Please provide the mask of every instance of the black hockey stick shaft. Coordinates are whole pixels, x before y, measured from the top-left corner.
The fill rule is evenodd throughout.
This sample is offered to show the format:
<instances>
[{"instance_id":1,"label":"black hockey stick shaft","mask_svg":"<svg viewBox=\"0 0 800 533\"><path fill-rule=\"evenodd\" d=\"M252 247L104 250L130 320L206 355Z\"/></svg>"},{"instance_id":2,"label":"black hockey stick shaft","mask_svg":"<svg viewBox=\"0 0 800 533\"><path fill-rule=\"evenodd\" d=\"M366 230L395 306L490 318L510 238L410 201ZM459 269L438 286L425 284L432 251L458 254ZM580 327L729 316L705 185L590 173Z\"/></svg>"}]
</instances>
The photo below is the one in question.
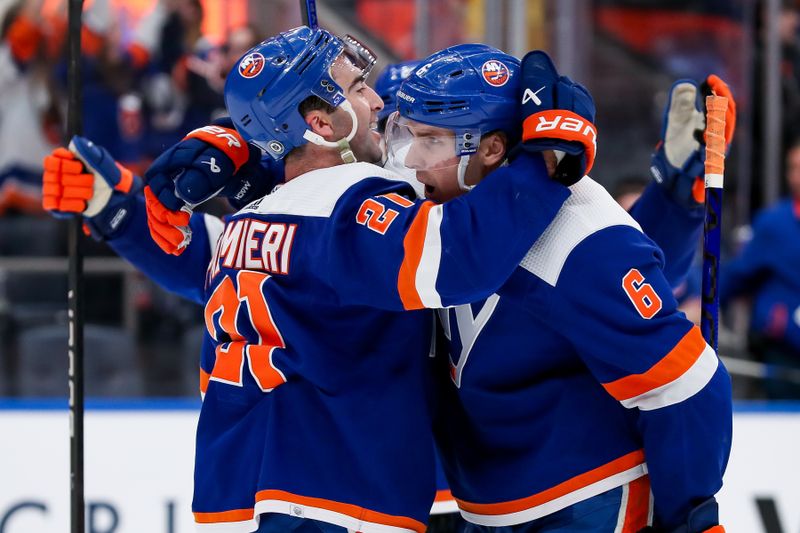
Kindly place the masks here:
<instances>
[{"instance_id":1,"label":"black hockey stick shaft","mask_svg":"<svg viewBox=\"0 0 800 533\"><path fill-rule=\"evenodd\" d=\"M316 0L300 0L300 5L303 24L313 29L318 28L318 23L316 5Z\"/></svg>"},{"instance_id":2,"label":"black hockey stick shaft","mask_svg":"<svg viewBox=\"0 0 800 533\"><path fill-rule=\"evenodd\" d=\"M69 331L68 339L69 371L70 484L71 533L85 533L84 454L84 432L83 319L84 304L83 281L82 229L82 218L77 216L69 220L68 243L69 264L68 269L68 309ZM68 87L66 143L67 146L72 136L81 133L81 70L80 66L82 13L83 0L69 0L68 9Z\"/></svg>"}]
</instances>

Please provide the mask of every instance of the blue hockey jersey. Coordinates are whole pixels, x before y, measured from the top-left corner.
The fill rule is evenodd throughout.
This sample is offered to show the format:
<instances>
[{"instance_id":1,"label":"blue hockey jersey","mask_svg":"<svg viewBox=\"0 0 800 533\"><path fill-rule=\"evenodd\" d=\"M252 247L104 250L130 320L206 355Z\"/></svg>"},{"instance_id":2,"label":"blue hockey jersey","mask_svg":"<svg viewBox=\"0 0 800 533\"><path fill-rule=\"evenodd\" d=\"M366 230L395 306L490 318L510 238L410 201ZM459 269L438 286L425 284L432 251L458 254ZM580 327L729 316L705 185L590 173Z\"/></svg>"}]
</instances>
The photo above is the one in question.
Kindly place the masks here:
<instances>
[{"instance_id":1,"label":"blue hockey jersey","mask_svg":"<svg viewBox=\"0 0 800 533\"><path fill-rule=\"evenodd\" d=\"M410 185L393 180L381 167L360 163L313 171L295 179L231 216L217 242L207 274L205 319L211 340L205 347L200 366L207 375L207 387L198 425L193 509L197 523L214 531L253 531L259 514L271 512L320 520L363 532L423 532L435 493L434 459L430 412L431 389L427 363L434 316L423 308L448 306L484 298L499 288L552 219L569 192L547 178L542 158L525 156L506 169L500 169L467 196L440 206L416 199Z\"/></svg>"},{"instance_id":2,"label":"blue hockey jersey","mask_svg":"<svg viewBox=\"0 0 800 533\"><path fill-rule=\"evenodd\" d=\"M670 287L662 272L662 253L640 230L638 224L613 201L603 188L587 177L571 187L572 194L544 235L538 240L505 285L485 300L439 312L450 341L450 359L439 372L441 409L435 427L446 474L465 519L491 527L528 522L649 474L654 497L656 522L668 530L684 522L690 509L719 491L731 444L731 394L728 374L711 348L703 340L699 331L678 312Z\"/></svg>"}]
</instances>

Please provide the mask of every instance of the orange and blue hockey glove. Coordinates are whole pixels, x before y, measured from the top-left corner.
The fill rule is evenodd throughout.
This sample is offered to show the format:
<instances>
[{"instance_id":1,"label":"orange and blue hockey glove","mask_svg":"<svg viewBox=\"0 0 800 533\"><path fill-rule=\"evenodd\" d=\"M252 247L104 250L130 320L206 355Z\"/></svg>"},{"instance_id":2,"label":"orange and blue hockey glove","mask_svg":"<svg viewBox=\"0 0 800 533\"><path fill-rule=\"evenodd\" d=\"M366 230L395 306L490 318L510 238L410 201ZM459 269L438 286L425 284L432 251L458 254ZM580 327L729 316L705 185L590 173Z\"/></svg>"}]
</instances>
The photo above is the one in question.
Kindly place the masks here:
<instances>
[{"instance_id":1,"label":"orange and blue hockey glove","mask_svg":"<svg viewBox=\"0 0 800 533\"><path fill-rule=\"evenodd\" d=\"M523 58L521 66L521 95L523 123L522 132L522 144L517 149L536 152L554 150L559 161L553 178L567 186L578 181L591 170L596 154L597 131L594 125L595 105L589 92L581 85L558 73L550 57L544 51L531 51Z\"/></svg>"},{"instance_id":2,"label":"orange and blue hockey glove","mask_svg":"<svg viewBox=\"0 0 800 533\"><path fill-rule=\"evenodd\" d=\"M664 115L661 140L652 156L650 169L653 177L670 195L679 204L691 209L701 208L705 198L704 180L705 146L703 135L706 126L705 111L705 96L712 94L728 98L725 133L726 149L730 148L736 124L736 105L728 85L716 75L710 75L701 85L692 80L679 80L671 87Z\"/></svg>"},{"instance_id":3,"label":"orange and blue hockey glove","mask_svg":"<svg viewBox=\"0 0 800 533\"><path fill-rule=\"evenodd\" d=\"M80 214L84 216L86 228L96 240L111 239L124 228L132 211L134 199L142 185L141 179L113 159L106 149L83 137L73 136L68 149L60 147L44 158L43 191L43 207L59 218L68 218Z\"/></svg>"},{"instance_id":4,"label":"orange and blue hockey glove","mask_svg":"<svg viewBox=\"0 0 800 533\"><path fill-rule=\"evenodd\" d=\"M259 149L246 143L234 129L216 125L210 125L190 132L185 138L161 154L145 173L145 197L151 235L163 250L174 255L179 255L190 242L191 236L188 221L194 207L214 197L225 197L238 208L267 193L275 181L268 170L261 165L261 153Z\"/></svg>"}]
</instances>

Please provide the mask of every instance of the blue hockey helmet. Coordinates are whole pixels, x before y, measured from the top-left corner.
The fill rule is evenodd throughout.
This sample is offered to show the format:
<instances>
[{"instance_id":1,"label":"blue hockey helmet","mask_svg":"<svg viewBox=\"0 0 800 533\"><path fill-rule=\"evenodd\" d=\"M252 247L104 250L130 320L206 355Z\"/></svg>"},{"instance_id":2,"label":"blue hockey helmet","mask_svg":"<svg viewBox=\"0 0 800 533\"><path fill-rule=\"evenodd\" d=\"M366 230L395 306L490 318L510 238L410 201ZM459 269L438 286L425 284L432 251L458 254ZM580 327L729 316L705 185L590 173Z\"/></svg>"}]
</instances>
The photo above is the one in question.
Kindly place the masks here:
<instances>
[{"instance_id":1,"label":"blue hockey helmet","mask_svg":"<svg viewBox=\"0 0 800 533\"><path fill-rule=\"evenodd\" d=\"M466 191L471 187L464 184L464 175L469 156L477 151L482 135L497 131L505 132L510 145L519 139L521 127L519 92L520 88L520 60L488 45L480 44L463 44L444 49L426 58L397 91L397 113L390 117L387 127L387 146L390 157L402 164L409 152L411 139L414 135L410 121L447 129L453 132L454 140L449 151L442 151L427 162L430 168L443 168L447 161L457 161L459 186Z\"/></svg>"},{"instance_id":2,"label":"blue hockey helmet","mask_svg":"<svg viewBox=\"0 0 800 533\"><path fill-rule=\"evenodd\" d=\"M378 122L385 122L389 115L396 110L396 93L402 84L420 64L421 60L412 60L388 65L377 78L374 85L375 92L383 99L384 107L378 114Z\"/></svg>"},{"instance_id":3,"label":"blue hockey helmet","mask_svg":"<svg viewBox=\"0 0 800 533\"><path fill-rule=\"evenodd\" d=\"M418 122L454 130L458 133L470 133L475 136L499 130L505 132L513 141L518 139L521 128L519 93L520 85L520 60L488 45L480 44L463 44L447 48L428 57L401 86L397 96L400 115ZM470 142L461 153L474 152L476 147Z\"/></svg>"},{"instance_id":4,"label":"blue hockey helmet","mask_svg":"<svg viewBox=\"0 0 800 533\"><path fill-rule=\"evenodd\" d=\"M349 35L338 39L325 29L313 29L303 26L282 33L263 42L249 50L235 65L226 80L224 93L226 105L235 126L245 140L257 146L277 160L281 159L293 149L310 141L325 146L339 146L311 132L299 111L299 104L314 94L333 107L342 106L353 118L353 128L346 141L351 140L357 128L357 121L342 88L332 77L332 64L342 53L367 76L377 60L370 50Z\"/></svg>"}]
</instances>

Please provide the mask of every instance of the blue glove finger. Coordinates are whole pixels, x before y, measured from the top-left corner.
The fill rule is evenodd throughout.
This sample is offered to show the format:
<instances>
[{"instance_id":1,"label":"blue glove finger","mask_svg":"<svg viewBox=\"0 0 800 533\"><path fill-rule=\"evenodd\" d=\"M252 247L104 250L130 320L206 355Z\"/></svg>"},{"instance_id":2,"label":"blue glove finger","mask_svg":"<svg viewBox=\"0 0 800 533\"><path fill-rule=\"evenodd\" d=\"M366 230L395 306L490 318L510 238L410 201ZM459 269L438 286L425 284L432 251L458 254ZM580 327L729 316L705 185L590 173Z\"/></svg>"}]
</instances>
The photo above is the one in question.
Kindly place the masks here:
<instances>
[{"instance_id":1,"label":"blue glove finger","mask_svg":"<svg viewBox=\"0 0 800 533\"><path fill-rule=\"evenodd\" d=\"M217 148L209 147L198 155L184 173L175 178L176 195L188 203L195 205L203 202L214 196L230 182L234 180L234 163Z\"/></svg>"},{"instance_id":2,"label":"blue glove finger","mask_svg":"<svg viewBox=\"0 0 800 533\"><path fill-rule=\"evenodd\" d=\"M113 188L120 182L121 174L116 162L110 154L105 148L94 143L87 138L75 135L71 138L70 147L89 168L89 170L98 174Z\"/></svg>"},{"instance_id":3,"label":"blue glove finger","mask_svg":"<svg viewBox=\"0 0 800 533\"><path fill-rule=\"evenodd\" d=\"M525 109L524 115L529 115L539 111L554 109L557 103L555 100L556 96L555 88L559 78L558 73L551 59L545 52L536 50L528 53L523 59L521 66L521 71L523 75L522 84L525 89L522 102Z\"/></svg>"},{"instance_id":4,"label":"blue glove finger","mask_svg":"<svg viewBox=\"0 0 800 533\"><path fill-rule=\"evenodd\" d=\"M583 85L574 82L569 78L565 76L561 76L556 85L556 108L570 110L593 123L596 115L596 110L594 102L588 91Z\"/></svg>"},{"instance_id":5,"label":"blue glove finger","mask_svg":"<svg viewBox=\"0 0 800 533\"><path fill-rule=\"evenodd\" d=\"M174 182L171 178L164 174L156 174L150 176L149 185L154 194L163 205L169 210L176 211L185 205L185 202L176 196L174 186Z\"/></svg>"}]
</instances>

